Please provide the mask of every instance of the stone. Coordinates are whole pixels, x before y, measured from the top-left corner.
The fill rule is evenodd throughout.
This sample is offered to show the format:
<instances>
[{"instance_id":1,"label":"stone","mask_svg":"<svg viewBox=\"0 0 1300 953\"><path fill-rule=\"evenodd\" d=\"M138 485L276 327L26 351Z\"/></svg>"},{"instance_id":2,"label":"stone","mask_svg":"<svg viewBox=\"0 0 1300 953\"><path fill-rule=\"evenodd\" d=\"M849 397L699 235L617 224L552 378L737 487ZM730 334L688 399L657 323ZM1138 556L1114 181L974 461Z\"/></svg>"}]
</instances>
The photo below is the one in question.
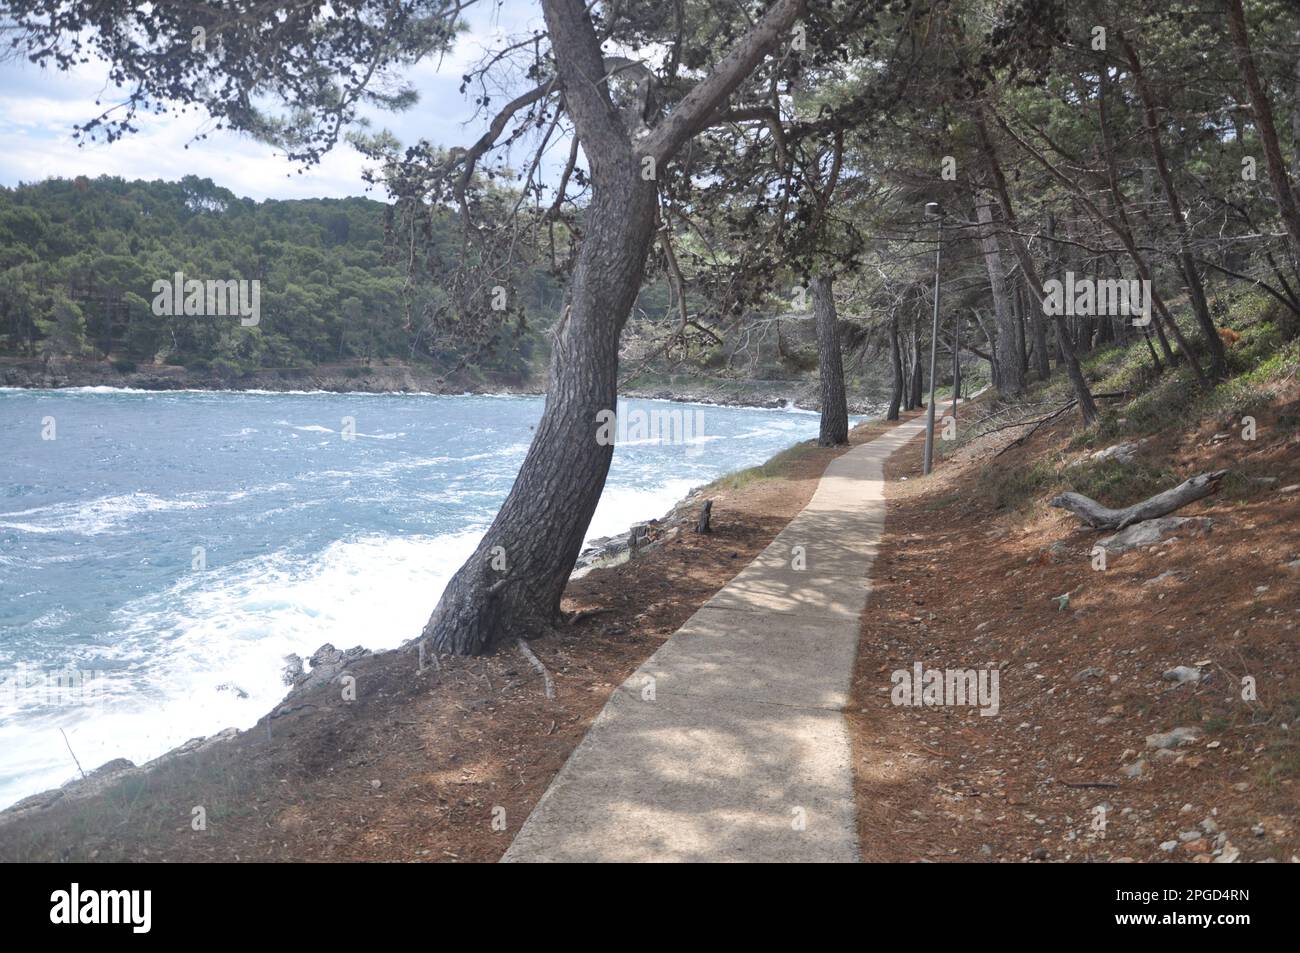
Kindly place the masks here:
<instances>
[{"instance_id":1,"label":"stone","mask_svg":"<svg viewBox=\"0 0 1300 953\"><path fill-rule=\"evenodd\" d=\"M1114 554L1123 553L1138 547L1154 545L1163 541L1165 537L1177 530L1185 528L1191 530L1210 531L1213 520L1203 517L1174 517L1166 516L1134 524L1115 534L1101 539L1098 544L1108 552Z\"/></svg>"},{"instance_id":2,"label":"stone","mask_svg":"<svg viewBox=\"0 0 1300 953\"><path fill-rule=\"evenodd\" d=\"M1192 683L1199 683L1203 675L1199 668L1183 665L1169 669L1162 673L1162 678L1167 681L1175 682L1179 684Z\"/></svg>"},{"instance_id":3,"label":"stone","mask_svg":"<svg viewBox=\"0 0 1300 953\"><path fill-rule=\"evenodd\" d=\"M1100 450L1081 458L1070 465L1071 468L1083 465L1087 463L1096 463L1113 460L1123 464L1130 464L1134 462L1134 454L1139 448L1139 442L1123 442Z\"/></svg>"},{"instance_id":4,"label":"stone","mask_svg":"<svg viewBox=\"0 0 1300 953\"><path fill-rule=\"evenodd\" d=\"M1201 729L1194 727L1177 727L1166 733L1158 733L1147 736L1146 743L1148 747L1159 749L1170 749L1194 742L1202 735Z\"/></svg>"}]
</instances>

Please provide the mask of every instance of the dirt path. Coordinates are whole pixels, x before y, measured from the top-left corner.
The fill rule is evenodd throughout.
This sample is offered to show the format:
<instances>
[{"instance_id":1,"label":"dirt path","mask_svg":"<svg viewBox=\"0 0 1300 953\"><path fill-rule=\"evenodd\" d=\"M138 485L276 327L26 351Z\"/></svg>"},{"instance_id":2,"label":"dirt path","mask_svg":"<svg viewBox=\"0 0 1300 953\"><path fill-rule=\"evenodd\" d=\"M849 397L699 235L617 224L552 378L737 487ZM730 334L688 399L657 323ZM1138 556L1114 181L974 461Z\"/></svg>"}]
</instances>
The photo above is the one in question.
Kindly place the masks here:
<instances>
[{"instance_id":1,"label":"dirt path","mask_svg":"<svg viewBox=\"0 0 1300 953\"><path fill-rule=\"evenodd\" d=\"M845 454L829 464L811 500L765 550L718 592L616 690L506 852L506 861L852 861L858 858L849 738L841 710L848 698L860 617L870 590L868 575L884 525L884 462L923 430L924 422L916 418Z\"/></svg>"}]
</instances>

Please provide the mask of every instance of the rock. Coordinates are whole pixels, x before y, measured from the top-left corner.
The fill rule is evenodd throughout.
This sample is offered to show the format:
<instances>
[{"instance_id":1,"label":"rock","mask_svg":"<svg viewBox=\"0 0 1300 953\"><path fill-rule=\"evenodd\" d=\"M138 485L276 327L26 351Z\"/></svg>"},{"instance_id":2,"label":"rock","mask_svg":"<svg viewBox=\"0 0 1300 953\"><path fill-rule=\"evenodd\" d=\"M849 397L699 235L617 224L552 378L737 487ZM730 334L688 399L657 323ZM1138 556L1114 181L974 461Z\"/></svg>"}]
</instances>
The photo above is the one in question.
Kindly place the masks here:
<instances>
[{"instance_id":1,"label":"rock","mask_svg":"<svg viewBox=\"0 0 1300 953\"><path fill-rule=\"evenodd\" d=\"M979 849L979 855L986 857L991 857L993 853L991 846L987 844L983 844Z\"/></svg>"},{"instance_id":2,"label":"rock","mask_svg":"<svg viewBox=\"0 0 1300 953\"><path fill-rule=\"evenodd\" d=\"M100 779L110 777L123 771L130 770L136 768L134 762L124 758L118 758L109 761L87 774L87 779Z\"/></svg>"},{"instance_id":3,"label":"rock","mask_svg":"<svg viewBox=\"0 0 1300 953\"><path fill-rule=\"evenodd\" d=\"M1189 830L1178 833L1178 839L1183 842L1186 843L1199 840L1202 836L1201 832L1197 830Z\"/></svg>"},{"instance_id":4,"label":"rock","mask_svg":"<svg viewBox=\"0 0 1300 953\"><path fill-rule=\"evenodd\" d=\"M285 685L291 686L304 676L304 662L302 658L296 654L289 654L284 657L285 664L282 673L282 679Z\"/></svg>"},{"instance_id":5,"label":"rock","mask_svg":"<svg viewBox=\"0 0 1300 953\"><path fill-rule=\"evenodd\" d=\"M1262 824L1257 823L1251 827L1252 834L1257 837L1263 837L1267 834L1265 828Z\"/></svg>"},{"instance_id":6,"label":"rock","mask_svg":"<svg viewBox=\"0 0 1300 953\"><path fill-rule=\"evenodd\" d=\"M1144 774L1147 770L1148 764L1145 760L1140 760L1122 768L1122 774L1129 778L1137 778Z\"/></svg>"},{"instance_id":7,"label":"rock","mask_svg":"<svg viewBox=\"0 0 1300 953\"><path fill-rule=\"evenodd\" d=\"M1030 855L1032 860L1046 860L1050 857L1048 850L1041 846L1034 849Z\"/></svg>"},{"instance_id":8,"label":"rock","mask_svg":"<svg viewBox=\"0 0 1300 953\"><path fill-rule=\"evenodd\" d=\"M1146 739L1147 747L1161 749L1168 749L1177 747L1196 741L1202 734L1201 728L1193 727L1177 727L1169 732L1149 735Z\"/></svg>"},{"instance_id":9,"label":"rock","mask_svg":"<svg viewBox=\"0 0 1300 953\"><path fill-rule=\"evenodd\" d=\"M1195 840L1183 843L1183 848L1189 852L1195 854L1203 854L1209 849L1209 845L1205 838L1199 837Z\"/></svg>"},{"instance_id":10,"label":"rock","mask_svg":"<svg viewBox=\"0 0 1300 953\"><path fill-rule=\"evenodd\" d=\"M1218 833L1219 829L1216 822L1211 818L1207 817L1200 822L1200 826L1201 830L1208 834L1214 834Z\"/></svg>"},{"instance_id":11,"label":"rock","mask_svg":"<svg viewBox=\"0 0 1300 953\"><path fill-rule=\"evenodd\" d=\"M1178 684L1191 683L1199 683L1202 677L1201 669L1189 666L1178 666L1163 672L1162 678L1167 681L1177 682Z\"/></svg>"},{"instance_id":12,"label":"rock","mask_svg":"<svg viewBox=\"0 0 1300 953\"><path fill-rule=\"evenodd\" d=\"M1098 544L1110 553L1119 554L1140 546L1149 546L1157 544L1174 531L1183 528L1209 532L1212 527L1213 520L1205 517L1174 517L1168 516L1136 523L1115 534L1101 539Z\"/></svg>"},{"instance_id":13,"label":"rock","mask_svg":"<svg viewBox=\"0 0 1300 953\"><path fill-rule=\"evenodd\" d=\"M1179 577L1182 573L1177 570L1169 570L1142 583L1143 587L1158 585L1167 580Z\"/></svg>"},{"instance_id":14,"label":"rock","mask_svg":"<svg viewBox=\"0 0 1300 953\"><path fill-rule=\"evenodd\" d=\"M1070 469L1091 463L1098 463L1110 460L1126 465L1134 462L1134 454L1140 447L1140 442L1122 442L1084 456L1068 465L1066 469Z\"/></svg>"},{"instance_id":15,"label":"rock","mask_svg":"<svg viewBox=\"0 0 1300 953\"><path fill-rule=\"evenodd\" d=\"M1040 560L1045 562L1058 563L1065 559L1069 556L1069 551L1067 546L1062 541L1057 541L1040 551Z\"/></svg>"},{"instance_id":16,"label":"rock","mask_svg":"<svg viewBox=\"0 0 1300 953\"><path fill-rule=\"evenodd\" d=\"M318 648L310 657L311 670L304 675L300 670L294 681L292 690L286 695L286 700L299 696L313 690L321 685L330 683L340 676L351 663L370 654L365 648L358 646L345 651L338 650L329 642ZM286 675L290 669L286 665Z\"/></svg>"},{"instance_id":17,"label":"rock","mask_svg":"<svg viewBox=\"0 0 1300 953\"><path fill-rule=\"evenodd\" d=\"M1229 844L1224 847L1222 854L1215 858L1213 862L1218 863L1228 864L1237 862L1241 853L1239 849Z\"/></svg>"},{"instance_id":18,"label":"rock","mask_svg":"<svg viewBox=\"0 0 1300 953\"><path fill-rule=\"evenodd\" d=\"M1171 840L1160 843L1159 847L1160 850L1167 853L1172 853L1179 845L1178 841L1174 840Z\"/></svg>"},{"instance_id":19,"label":"rock","mask_svg":"<svg viewBox=\"0 0 1300 953\"><path fill-rule=\"evenodd\" d=\"M1294 572L1300 572L1300 559L1295 559L1285 564L1287 569Z\"/></svg>"},{"instance_id":20,"label":"rock","mask_svg":"<svg viewBox=\"0 0 1300 953\"><path fill-rule=\"evenodd\" d=\"M1293 484L1280 488L1277 492L1281 494L1288 494L1300 491L1300 484Z\"/></svg>"},{"instance_id":21,"label":"rock","mask_svg":"<svg viewBox=\"0 0 1300 953\"><path fill-rule=\"evenodd\" d=\"M1078 682L1090 678L1099 678L1104 676L1104 670L1098 667L1089 667L1077 673L1072 677L1072 681Z\"/></svg>"},{"instance_id":22,"label":"rock","mask_svg":"<svg viewBox=\"0 0 1300 953\"><path fill-rule=\"evenodd\" d=\"M371 779L369 783L371 788L377 790L382 787L382 781L379 779Z\"/></svg>"}]
</instances>

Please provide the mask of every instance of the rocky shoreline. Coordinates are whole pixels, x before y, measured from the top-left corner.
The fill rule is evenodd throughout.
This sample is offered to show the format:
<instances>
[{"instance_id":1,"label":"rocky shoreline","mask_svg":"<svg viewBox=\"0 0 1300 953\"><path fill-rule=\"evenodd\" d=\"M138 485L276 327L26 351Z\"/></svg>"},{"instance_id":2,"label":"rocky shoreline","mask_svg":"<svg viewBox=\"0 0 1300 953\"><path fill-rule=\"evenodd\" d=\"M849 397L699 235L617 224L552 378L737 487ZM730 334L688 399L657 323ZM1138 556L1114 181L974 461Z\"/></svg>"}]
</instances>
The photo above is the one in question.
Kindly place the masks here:
<instances>
[{"instance_id":1,"label":"rocky shoreline","mask_svg":"<svg viewBox=\"0 0 1300 953\"><path fill-rule=\"evenodd\" d=\"M262 369L235 377L173 365L119 366L113 362L0 358L0 387L43 389L103 387L163 392L180 390L356 393L379 394L475 394L543 396L542 386L527 379L483 381L459 373L443 377L428 368L399 363L364 365L351 364L305 368ZM623 388L622 397L775 409L788 407L815 412L819 406L816 379L748 382L723 379L691 379ZM878 403L865 399L850 400L850 413L867 414L879 411Z\"/></svg>"}]
</instances>

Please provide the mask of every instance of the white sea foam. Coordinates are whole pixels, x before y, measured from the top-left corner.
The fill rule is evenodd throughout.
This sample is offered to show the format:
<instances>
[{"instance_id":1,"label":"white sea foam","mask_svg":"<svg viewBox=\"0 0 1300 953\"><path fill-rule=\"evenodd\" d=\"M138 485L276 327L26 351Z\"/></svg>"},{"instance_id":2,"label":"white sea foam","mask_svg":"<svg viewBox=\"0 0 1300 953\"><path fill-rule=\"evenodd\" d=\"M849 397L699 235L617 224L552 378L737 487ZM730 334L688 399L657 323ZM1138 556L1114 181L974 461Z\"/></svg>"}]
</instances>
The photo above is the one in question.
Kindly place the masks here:
<instances>
[{"instance_id":1,"label":"white sea foam","mask_svg":"<svg viewBox=\"0 0 1300 953\"><path fill-rule=\"evenodd\" d=\"M22 510L0 513L0 528L37 534L68 533L90 536L111 531L132 518L146 513L202 508L206 505L203 501L188 499L166 499L147 492L103 497L89 501L76 501L54 504Z\"/></svg>"},{"instance_id":2,"label":"white sea foam","mask_svg":"<svg viewBox=\"0 0 1300 953\"><path fill-rule=\"evenodd\" d=\"M101 695L96 706L36 708L20 693L6 701L0 690L0 805L67 780L72 774L60 727L86 768L123 756L140 764L193 737L210 734L228 726L247 728L279 701L287 690L280 679L285 654L307 656L326 641L344 649L359 644L375 650L391 648L418 634L450 576L472 552L482 530L435 537L366 536L334 543L311 559L280 552L221 569L189 575L166 591L133 601L117 611L115 644L86 648L73 667L112 665L97 681Z\"/></svg>"}]
</instances>

